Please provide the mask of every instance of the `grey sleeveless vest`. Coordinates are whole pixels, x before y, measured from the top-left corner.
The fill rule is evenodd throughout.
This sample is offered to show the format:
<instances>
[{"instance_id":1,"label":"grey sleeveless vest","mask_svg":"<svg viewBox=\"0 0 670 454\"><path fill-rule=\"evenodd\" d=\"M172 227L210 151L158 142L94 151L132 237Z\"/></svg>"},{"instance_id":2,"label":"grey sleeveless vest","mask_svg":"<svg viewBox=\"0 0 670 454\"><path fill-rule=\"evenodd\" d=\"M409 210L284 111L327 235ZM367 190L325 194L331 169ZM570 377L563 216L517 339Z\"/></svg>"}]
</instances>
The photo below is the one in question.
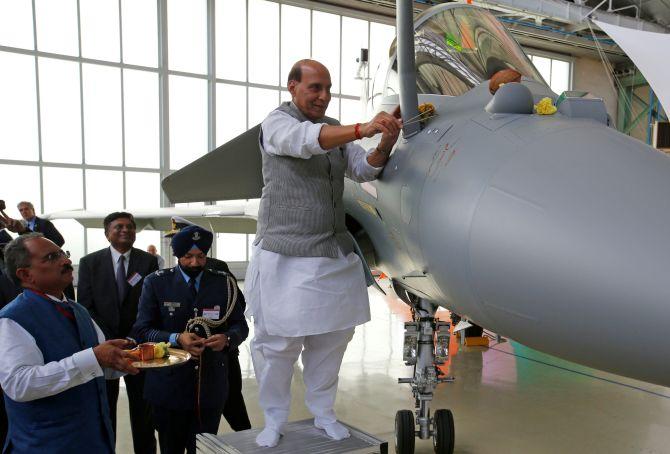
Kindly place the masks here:
<instances>
[{"instance_id":1,"label":"grey sleeveless vest","mask_svg":"<svg viewBox=\"0 0 670 454\"><path fill-rule=\"evenodd\" d=\"M254 244L258 245L262 239L262 249L289 256L337 258L339 247L345 256L354 250L352 241L345 227L343 203L342 199L347 161L342 148L336 148L323 155L316 155L306 159L270 154L263 149L263 134L261 129L259 143L262 156L262 168L264 183L259 209L256 238ZM292 102L285 102L275 109L290 115L301 122L309 121ZM327 116L317 122L339 125L338 121Z\"/></svg>"}]
</instances>

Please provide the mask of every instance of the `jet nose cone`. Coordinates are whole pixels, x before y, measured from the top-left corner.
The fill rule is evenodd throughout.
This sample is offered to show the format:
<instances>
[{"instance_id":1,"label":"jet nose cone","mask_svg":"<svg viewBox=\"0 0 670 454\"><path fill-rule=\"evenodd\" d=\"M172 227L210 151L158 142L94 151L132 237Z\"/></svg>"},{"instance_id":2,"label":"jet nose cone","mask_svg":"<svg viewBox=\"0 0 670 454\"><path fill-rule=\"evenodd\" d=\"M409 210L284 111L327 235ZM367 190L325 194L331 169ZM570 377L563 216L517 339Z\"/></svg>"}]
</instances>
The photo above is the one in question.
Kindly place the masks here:
<instances>
[{"instance_id":1,"label":"jet nose cone","mask_svg":"<svg viewBox=\"0 0 670 454\"><path fill-rule=\"evenodd\" d=\"M670 363L649 367L670 354L670 347L660 338L670 322L670 289L668 274L670 267L670 158L633 139L608 129L579 127L560 131L522 148L493 178L481 198L471 227L470 260L473 291L502 332L523 333L516 340L577 362L656 383L670 385Z\"/></svg>"}]
</instances>

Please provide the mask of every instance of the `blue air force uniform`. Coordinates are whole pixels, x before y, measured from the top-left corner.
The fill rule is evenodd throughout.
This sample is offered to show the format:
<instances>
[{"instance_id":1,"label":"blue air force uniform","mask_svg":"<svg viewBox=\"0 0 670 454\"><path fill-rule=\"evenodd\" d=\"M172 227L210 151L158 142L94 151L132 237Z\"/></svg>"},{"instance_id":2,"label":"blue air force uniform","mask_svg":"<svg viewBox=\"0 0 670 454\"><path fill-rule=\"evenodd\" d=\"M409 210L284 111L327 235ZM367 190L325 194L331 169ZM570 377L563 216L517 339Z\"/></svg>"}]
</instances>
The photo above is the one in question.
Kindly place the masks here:
<instances>
[{"instance_id":1,"label":"blue air force uniform","mask_svg":"<svg viewBox=\"0 0 670 454\"><path fill-rule=\"evenodd\" d=\"M205 432L216 433L228 392L228 363L230 350L239 346L248 337L248 328L244 315L245 305L239 289L234 309L226 322L220 327L211 329L211 334L226 334L230 344L219 353L206 347L198 361L191 360L185 365L165 369L147 370L143 395L154 408L154 416L159 435L162 453L181 452L187 447L188 452L195 452L195 434ZM133 332L139 342L175 342L175 334L185 331L187 322L194 317L205 317L218 321L226 314L228 299L228 275L224 272L206 268L195 277L195 291L189 287L190 277L178 266L157 271L145 278L139 305L137 319ZM206 253L210 246L194 245ZM173 239L174 255L181 256L175 248ZM199 380L199 400L196 392Z\"/></svg>"}]
</instances>

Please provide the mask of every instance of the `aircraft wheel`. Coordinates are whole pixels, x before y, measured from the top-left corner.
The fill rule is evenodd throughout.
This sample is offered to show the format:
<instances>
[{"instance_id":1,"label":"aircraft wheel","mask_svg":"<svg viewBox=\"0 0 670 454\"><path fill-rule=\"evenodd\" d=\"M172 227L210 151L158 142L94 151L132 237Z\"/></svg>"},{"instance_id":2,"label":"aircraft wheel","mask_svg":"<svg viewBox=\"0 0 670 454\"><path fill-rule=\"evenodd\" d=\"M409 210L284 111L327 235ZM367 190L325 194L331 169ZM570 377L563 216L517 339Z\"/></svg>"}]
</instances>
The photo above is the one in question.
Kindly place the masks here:
<instances>
[{"instance_id":1,"label":"aircraft wheel","mask_svg":"<svg viewBox=\"0 0 670 454\"><path fill-rule=\"evenodd\" d=\"M447 409L441 409L436 411L434 417L433 438L434 450L436 454L453 454L454 450L455 435L454 422L452 412Z\"/></svg>"},{"instance_id":2,"label":"aircraft wheel","mask_svg":"<svg viewBox=\"0 0 670 454\"><path fill-rule=\"evenodd\" d=\"M395 424L395 444L396 454L413 454L415 447L415 431L414 416L411 410L401 410L396 413Z\"/></svg>"}]
</instances>

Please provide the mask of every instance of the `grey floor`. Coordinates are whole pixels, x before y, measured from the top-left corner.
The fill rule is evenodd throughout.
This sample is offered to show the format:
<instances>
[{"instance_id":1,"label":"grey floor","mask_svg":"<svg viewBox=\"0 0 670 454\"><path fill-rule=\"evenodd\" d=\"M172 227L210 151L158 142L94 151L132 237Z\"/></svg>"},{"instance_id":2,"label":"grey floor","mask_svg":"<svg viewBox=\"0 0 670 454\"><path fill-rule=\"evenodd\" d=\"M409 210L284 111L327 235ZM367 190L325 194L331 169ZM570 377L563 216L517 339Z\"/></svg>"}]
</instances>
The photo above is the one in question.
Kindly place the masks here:
<instances>
[{"instance_id":1,"label":"grey floor","mask_svg":"<svg viewBox=\"0 0 670 454\"><path fill-rule=\"evenodd\" d=\"M438 385L433 408L450 408L454 414L456 430L456 454L561 453L622 453L670 453L670 389L652 385L589 369L545 355L513 342L504 342L487 348L456 346L447 372L457 378L455 383ZM397 385L397 377L410 376L411 370L401 362L403 323L409 316L407 309L397 298L384 296L371 289L372 321L358 328L356 334L347 351L342 367L336 408L340 418L347 423L388 441L392 453L394 415L397 410L414 406L408 385ZM253 426L262 426L263 418L257 402L257 388L247 342L242 346L240 359L243 372L245 397ZM122 389L119 399L119 429L117 452L123 454L132 452L126 397ZM310 417L303 403L304 386L298 364L293 387L292 422ZM417 440L417 453L433 453L431 441ZM231 432L223 420L218 433ZM635 342L635 337L625 338L622 330L622 342ZM449 314L445 311L440 313L444 319Z\"/></svg>"}]
</instances>

